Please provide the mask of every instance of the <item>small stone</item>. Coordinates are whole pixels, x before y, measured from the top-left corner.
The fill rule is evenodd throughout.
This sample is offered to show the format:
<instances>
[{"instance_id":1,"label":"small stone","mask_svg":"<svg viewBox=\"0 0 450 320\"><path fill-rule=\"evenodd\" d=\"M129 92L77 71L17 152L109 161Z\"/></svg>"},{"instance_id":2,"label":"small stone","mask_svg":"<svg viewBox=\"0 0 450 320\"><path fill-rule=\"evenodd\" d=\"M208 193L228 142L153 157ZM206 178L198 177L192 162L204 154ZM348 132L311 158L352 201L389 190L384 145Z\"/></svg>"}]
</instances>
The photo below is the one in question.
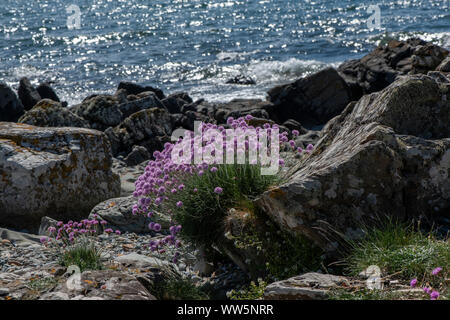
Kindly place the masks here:
<instances>
[{"instance_id":1,"label":"small stone","mask_svg":"<svg viewBox=\"0 0 450 320\"><path fill-rule=\"evenodd\" d=\"M8 288L0 288L0 296L5 296L9 294L9 292L10 292Z\"/></svg>"}]
</instances>

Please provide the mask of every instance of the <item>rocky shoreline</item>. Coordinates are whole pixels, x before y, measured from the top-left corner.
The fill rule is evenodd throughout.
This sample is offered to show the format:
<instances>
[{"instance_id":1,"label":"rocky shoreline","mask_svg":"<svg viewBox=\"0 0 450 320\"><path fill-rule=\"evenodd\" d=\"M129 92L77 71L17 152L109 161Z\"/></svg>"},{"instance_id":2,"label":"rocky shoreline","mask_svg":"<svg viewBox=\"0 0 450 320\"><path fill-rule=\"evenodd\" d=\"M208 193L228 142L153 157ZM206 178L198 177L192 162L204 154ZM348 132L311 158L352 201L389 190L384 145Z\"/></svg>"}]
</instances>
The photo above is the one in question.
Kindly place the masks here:
<instances>
[{"instance_id":1,"label":"rocky shoreline","mask_svg":"<svg viewBox=\"0 0 450 320\"><path fill-rule=\"evenodd\" d=\"M155 294L157 284L171 277L191 280L198 285L209 287L215 299L225 299L231 290L242 288L253 277L249 272L248 253L237 248L217 248L230 258L221 264L207 262L202 249L185 243L179 264L174 265L163 259L148 256L148 243L162 236L148 229L149 218L132 214L134 183L144 171L153 152L161 150L178 127L193 131L194 120L226 126L226 118L251 115L254 124L266 122L277 123L300 148L316 145L311 154L301 161L286 154L285 182L265 192L253 202L275 225L293 236L303 236L322 250L327 258L338 256L341 248L339 234L351 238L358 237L360 222L385 216L437 226L443 235L450 230L450 56L448 50L418 39L404 41L393 40L360 59L345 62L336 69L329 68L291 83L270 89L267 100L238 99L227 103L210 103L204 100L193 101L186 92L167 95L157 88L124 82L119 83L115 94L89 96L78 105L66 106L47 82L34 88L27 78L21 79L17 93L4 84L0 83L0 262L0 299L135 299L152 300L163 296ZM102 256L107 269L82 272L83 288L68 291L66 283L68 275L52 251L40 244L40 239L57 220L91 219L96 214L121 235L101 235L93 240L103 249ZM360 287L364 280L316 273L309 273L288 280L282 279L266 287L266 299L326 299L329 289L339 287ZM396 291L404 290L411 299L419 292L402 283L387 281L387 286ZM166 235L171 223L171 217L162 213L157 217Z\"/></svg>"}]
</instances>

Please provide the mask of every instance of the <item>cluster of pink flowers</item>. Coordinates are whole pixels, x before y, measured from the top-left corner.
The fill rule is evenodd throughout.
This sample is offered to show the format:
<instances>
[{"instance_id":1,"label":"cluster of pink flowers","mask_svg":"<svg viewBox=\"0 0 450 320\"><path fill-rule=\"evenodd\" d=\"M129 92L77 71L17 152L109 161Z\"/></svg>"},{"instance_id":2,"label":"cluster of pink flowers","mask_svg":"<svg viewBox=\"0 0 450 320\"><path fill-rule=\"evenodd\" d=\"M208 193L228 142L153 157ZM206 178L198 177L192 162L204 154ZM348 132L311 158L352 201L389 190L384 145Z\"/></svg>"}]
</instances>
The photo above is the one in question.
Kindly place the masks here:
<instances>
[{"instance_id":1,"label":"cluster of pink flowers","mask_svg":"<svg viewBox=\"0 0 450 320\"><path fill-rule=\"evenodd\" d=\"M222 149L226 149L226 127L213 124L203 124L200 129L202 134L201 138L190 136L191 142L191 162L179 164L172 161L172 152L175 146L182 142L181 138L176 144L166 143L163 150L154 152L154 160L149 161L144 173L139 177L135 183L134 197L139 198L138 202L133 207L133 214L147 214L150 218L153 214L151 208L160 206L166 201L170 199L170 195L183 190L184 186L183 181L193 175L203 175L205 171L209 169L213 173L218 171L217 164L211 165L206 162L198 164L194 164L195 152L194 148L197 139L201 139L203 152L209 155L216 156L213 149L215 140L213 138L209 140L204 136L209 129L214 129L222 132L224 140ZM247 123L254 117L249 115L236 119L230 117L227 121L228 126L234 129L241 129L244 136L247 129L254 129L258 134L261 129L260 127L253 127ZM279 142L287 142L297 150L295 140L289 140L287 131L279 134ZM253 148L258 151L260 147L259 143L245 140L245 152ZM267 123L262 126L269 132L274 129L279 127L275 124L271 125ZM224 190L218 185L212 192L219 194ZM306 150L309 154L313 149L313 145L308 145ZM236 148L238 143L238 137L235 137L234 143ZM299 131L294 130L292 135L297 136ZM181 207L182 203L176 205ZM282 159L279 163L283 164Z\"/></svg>"},{"instance_id":2,"label":"cluster of pink flowers","mask_svg":"<svg viewBox=\"0 0 450 320\"><path fill-rule=\"evenodd\" d=\"M427 294L429 295L431 300L436 300L439 298L440 294L437 290L433 290L429 285L427 285L423 287L423 291ZM431 273L433 275L437 275L442 271L442 267L438 267L434 269L433 269ZM418 280L419 279L415 278L411 280L410 285L413 288L417 286Z\"/></svg>"},{"instance_id":3,"label":"cluster of pink flowers","mask_svg":"<svg viewBox=\"0 0 450 320\"><path fill-rule=\"evenodd\" d=\"M226 127L208 123L202 124L198 130L201 134L195 136L192 132L187 133L188 147L190 142L190 162L186 163L173 162L172 153L178 153L178 147L186 140L180 139L175 143L166 143L163 150L154 152L154 160L149 161L144 173L135 182L135 190L133 194L138 200L131 210L133 214L144 214L151 218L154 214L153 210L163 207L166 202L170 202L171 196L185 189L184 181L195 175L203 175L208 170L213 173L218 171L217 166L223 163L214 160L223 156L223 150L227 150ZM265 128L269 144L271 130L279 129L278 125L266 123L262 127L254 127L248 123L254 118L250 115L236 119L231 117L227 119L227 127L238 130L244 136L249 129L255 132L259 135ZM260 150L261 144L257 141L245 138L244 150L240 150L238 145L239 137L234 137L234 147L238 154L252 150ZM279 142L287 144L295 151L302 153L302 148L297 148L294 140L289 140L287 131L278 134ZM210 128L222 134L223 138L222 142L223 148L218 151L215 138L208 135ZM169 244L179 245L176 239L177 232L171 232L171 236L166 237L162 245ZM199 151L194 148L200 144L201 148L200 152L203 160L212 157L212 161L204 161L200 163L195 163L195 158ZM152 222L148 227L155 232L161 231L161 226ZM161 244L152 242L149 247L156 251L161 252ZM212 192L218 195L222 194L224 190L221 186L216 186ZM179 208L183 207L183 201L177 201L175 205ZM313 145L308 145L306 150L309 154L313 149ZM300 133L296 130L292 130L293 137L297 137ZM181 149L179 153L181 157L186 150ZM176 230L181 230L181 226L175 226ZM284 161L280 159L279 164L283 165ZM189 192L198 192L194 189Z\"/></svg>"},{"instance_id":4,"label":"cluster of pink flowers","mask_svg":"<svg viewBox=\"0 0 450 320\"><path fill-rule=\"evenodd\" d=\"M109 228L106 229L104 228L107 223L105 220L101 220L97 214L94 214L92 220L86 219L82 220L79 222L70 220L66 223L59 221L56 223L56 227L51 225L48 229L49 237L41 237L40 242L43 244L48 244L51 242L59 242L65 245L73 244L75 240L79 237L84 236L94 236L102 234L103 232L107 234L112 233L120 235L122 233L118 230L114 231L113 229Z\"/></svg>"}]
</instances>

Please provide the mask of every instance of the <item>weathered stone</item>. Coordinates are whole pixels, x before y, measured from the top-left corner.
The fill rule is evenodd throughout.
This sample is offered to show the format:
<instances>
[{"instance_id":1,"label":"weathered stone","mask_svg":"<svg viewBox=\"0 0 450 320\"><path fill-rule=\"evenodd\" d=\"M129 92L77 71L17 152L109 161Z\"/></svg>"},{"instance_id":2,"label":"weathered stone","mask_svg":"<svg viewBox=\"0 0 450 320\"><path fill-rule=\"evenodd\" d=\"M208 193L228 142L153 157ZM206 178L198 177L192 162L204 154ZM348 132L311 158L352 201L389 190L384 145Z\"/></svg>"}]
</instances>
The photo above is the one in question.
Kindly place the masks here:
<instances>
[{"instance_id":1,"label":"weathered stone","mask_svg":"<svg viewBox=\"0 0 450 320\"><path fill-rule=\"evenodd\" d=\"M145 215L142 214L132 215L132 207L137 203L137 199L131 196L127 197L117 198L107 200L95 206L90 213L89 218L92 219L94 214L97 214L100 218L108 223L107 227L124 232L143 233L151 233L147 225L152 221L157 222L161 224L163 228L168 228L170 225L170 218L158 213L157 212L151 220Z\"/></svg>"},{"instance_id":2,"label":"weathered stone","mask_svg":"<svg viewBox=\"0 0 450 320\"><path fill-rule=\"evenodd\" d=\"M8 86L4 83L0 81L0 121L16 122L24 112L24 108L21 102L18 98L15 92Z\"/></svg>"},{"instance_id":3,"label":"weathered stone","mask_svg":"<svg viewBox=\"0 0 450 320\"><path fill-rule=\"evenodd\" d=\"M442 61L440 65L436 68L436 71L446 72L450 72L450 57L448 57Z\"/></svg>"},{"instance_id":4,"label":"weathered stone","mask_svg":"<svg viewBox=\"0 0 450 320\"><path fill-rule=\"evenodd\" d=\"M445 58L448 54L448 50L418 39L410 39L406 41L391 40L387 45L382 45L361 59L348 61L339 66L338 70L352 89L354 97L358 98L364 94L379 91L385 88L396 80L397 76L401 75L421 73L425 74L429 71L434 70Z\"/></svg>"},{"instance_id":5,"label":"weathered stone","mask_svg":"<svg viewBox=\"0 0 450 320\"><path fill-rule=\"evenodd\" d=\"M431 78L423 75L402 77L383 91L365 96L357 103L351 103L342 114L332 120L323 130L322 136L311 155L290 170L285 183L266 192L257 201L258 205L287 231L306 236L330 253L335 253L339 232L351 237L363 222L383 216L402 218L425 217L435 219L450 212L450 181L449 177L450 161L450 102L446 97L445 88Z\"/></svg>"},{"instance_id":6,"label":"weathered stone","mask_svg":"<svg viewBox=\"0 0 450 320\"><path fill-rule=\"evenodd\" d=\"M309 126L317 124L325 123L333 117L339 114L353 98L350 89L344 80L334 68L328 68L319 72L296 81L290 84L279 86L272 89L268 92L269 98L274 105L273 110L270 114L270 118L280 123L289 119L293 119L300 122L304 125Z\"/></svg>"},{"instance_id":7,"label":"weathered stone","mask_svg":"<svg viewBox=\"0 0 450 320\"><path fill-rule=\"evenodd\" d=\"M27 242L40 243L40 237L38 236L26 233L14 231L2 228L0 228L0 239L8 240L13 243L16 244L24 242Z\"/></svg>"},{"instance_id":8,"label":"weathered stone","mask_svg":"<svg viewBox=\"0 0 450 320\"><path fill-rule=\"evenodd\" d=\"M270 284L266 287L264 294L264 299L269 300L322 300L327 298L329 290L344 286L348 287L350 283L345 277L337 276L328 274L312 273L307 273L305 274Z\"/></svg>"},{"instance_id":9,"label":"weathered stone","mask_svg":"<svg viewBox=\"0 0 450 320\"><path fill-rule=\"evenodd\" d=\"M25 113L18 121L18 122L31 125L43 127L79 127L88 128L89 126L88 122L74 113L69 109L63 107L61 103L48 99L43 99L36 104L33 108Z\"/></svg>"},{"instance_id":10,"label":"weathered stone","mask_svg":"<svg viewBox=\"0 0 450 320\"><path fill-rule=\"evenodd\" d=\"M0 123L0 224L9 227L37 229L43 216L64 220L86 216L94 206L103 200L118 196L120 192L120 181L118 176L112 173L111 168L112 160L109 142L101 132L87 129L75 128L44 128L21 124L5 123Z\"/></svg>"},{"instance_id":11,"label":"weathered stone","mask_svg":"<svg viewBox=\"0 0 450 320\"><path fill-rule=\"evenodd\" d=\"M132 253L127 255L116 257L115 261L124 267L131 269L139 270L139 276L137 276L138 281L151 293L155 293L163 288L165 282L172 280L181 279L181 276L178 271L172 263L152 257Z\"/></svg>"},{"instance_id":12,"label":"weathered stone","mask_svg":"<svg viewBox=\"0 0 450 320\"><path fill-rule=\"evenodd\" d=\"M137 112L145 109L156 108L160 108L164 109L165 107L161 100L157 97L155 93L151 92L144 92L134 100L123 103L118 106L122 114L122 120L131 115Z\"/></svg>"},{"instance_id":13,"label":"weathered stone","mask_svg":"<svg viewBox=\"0 0 450 320\"><path fill-rule=\"evenodd\" d=\"M123 161L129 166L133 166L141 163L150 159L151 158L151 154L149 153L147 149L141 146L133 146L132 150Z\"/></svg>"},{"instance_id":14,"label":"weathered stone","mask_svg":"<svg viewBox=\"0 0 450 320\"><path fill-rule=\"evenodd\" d=\"M113 129L107 136L111 135L110 140L119 144L113 147L119 153L129 154L132 150L133 146L137 145L145 147L150 153L152 153L157 150L162 150L164 143L170 141L170 137L173 129L170 115L165 109L155 108L143 110L133 114L127 118L118 126Z\"/></svg>"},{"instance_id":15,"label":"weathered stone","mask_svg":"<svg viewBox=\"0 0 450 320\"><path fill-rule=\"evenodd\" d=\"M109 127L114 127L120 124L125 119L131 115L142 110L153 108L165 108L164 105L153 92L145 92L140 94L140 96L135 96L130 100L128 100L125 90L121 89L114 96L106 95L99 95L87 98L80 104L73 107L72 110L79 116L85 119L89 122L91 128L104 131Z\"/></svg>"},{"instance_id":16,"label":"weathered stone","mask_svg":"<svg viewBox=\"0 0 450 320\"><path fill-rule=\"evenodd\" d=\"M60 284L54 291L41 296L40 300L123 300L156 300L136 278L129 274L118 271L110 270L94 270L81 273L79 282L72 286L68 286L67 283Z\"/></svg>"},{"instance_id":17,"label":"weathered stone","mask_svg":"<svg viewBox=\"0 0 450 320\"><path fill-rule=\"evenodd\" d=\"M248 76L241 75L237 75L239 76L236 76L227 80L226 83L227 84L248 85L254 85L256 84L255 80Z\"/></svg>"},{"instance_id":18,"label":"weathered stone","mask_svg":"<svg viewBox=\"0 0 450 320\"><path fill-rule=\"evenodd\" d=\"M71 109L74 113L88 121L91 128L103 131L107 128L119 125L122 120L122 114L119 105L128 101L121 95L116 95L112 96L108 95L96 95L98 96L89 97L83 100L81 104L72 107Z\"/></svg>"},{"instance_id":19,"label":"weathered stone","mask_svg":"<svg viewBox=\"0 0 450 320\"><path fill-rule=\"evenodd\" d=\"M32 85L28 78L25 77L21 79L20 80L18 91L18 95L23 105L25 110L29 110L41 100L41 97L37 91Z\"/></svg>"},{"instance_id":20,"label":"weathered stone","mask_svg":"<svg viewBox=\"0 0 450 320\"><path fill-rule=\"evenodd\" d=\"M46 236L50 236L50 234L48 230L51 227L55 227L56 229L58 221L49 217L46 216L42 218L41 221L38 231L38 235Z\"/></svg>"}]
</instances>

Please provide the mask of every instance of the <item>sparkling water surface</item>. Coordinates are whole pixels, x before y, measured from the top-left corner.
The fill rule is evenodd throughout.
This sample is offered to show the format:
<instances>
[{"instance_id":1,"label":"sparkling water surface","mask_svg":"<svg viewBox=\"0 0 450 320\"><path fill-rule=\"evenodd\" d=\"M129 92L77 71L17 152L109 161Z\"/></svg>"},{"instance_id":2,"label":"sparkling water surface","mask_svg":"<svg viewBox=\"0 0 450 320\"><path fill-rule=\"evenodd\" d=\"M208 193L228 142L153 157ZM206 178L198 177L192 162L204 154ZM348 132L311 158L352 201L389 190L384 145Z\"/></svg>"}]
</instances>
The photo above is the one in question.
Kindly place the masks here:
<instances>
[{"instance_id":1,"label":"sparkling water surface","mask_svg":"<svg viewBox=\"0 0 450 320\"><path fill-rule=\"evenodd\" d=\"M113 93L119 81L128 80L159 87L166 92L187 91L194 98L205 98L211 101L228 101L234 98L264 98L267 90L274 85L291 81L329 65L336 66L344 60L361 57L381 42L385 42L392 38L403 39L416 36L450 48L450 0L368 1L333 0L141 0L0 0L0 79L17 88L20 77L27 76L34 84L50 80L60 97L73 105L92 93ZM81 29L68 29L67 20L73 13L65 11L71 4L80 7ZM369 29L368 20L373 13L367 11L370 5L379 5L381 21L381 28ZM257 84L252 86L244 86L225 84L226 80L239 74L253 78Z\"/></svg>"}]
</instances>

